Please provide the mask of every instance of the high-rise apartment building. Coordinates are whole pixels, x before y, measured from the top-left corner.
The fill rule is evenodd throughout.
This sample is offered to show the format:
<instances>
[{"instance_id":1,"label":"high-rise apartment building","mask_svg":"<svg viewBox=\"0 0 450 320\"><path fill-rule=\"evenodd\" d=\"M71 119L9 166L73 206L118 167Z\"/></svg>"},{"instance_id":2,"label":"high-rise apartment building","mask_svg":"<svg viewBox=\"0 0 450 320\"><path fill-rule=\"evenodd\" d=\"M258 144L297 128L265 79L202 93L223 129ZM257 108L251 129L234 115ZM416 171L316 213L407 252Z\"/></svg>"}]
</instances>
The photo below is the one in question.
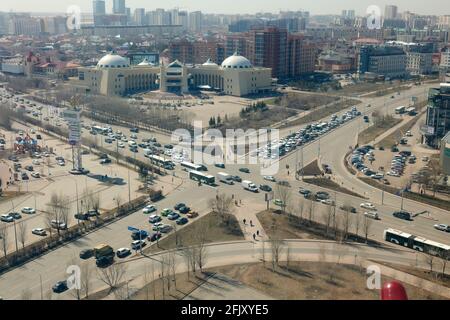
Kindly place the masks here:
<instances>
[{"instance_id":1,"label":"high-rise apartment building","mask_svg":"<svg viewBox=\"0 0 450 320\"><path fill-rule=\"evenodd\" d=\"M202 31L203 17L202 12L200 11L189 12L189 29L193 32L200 32Z\"/></svg>"},{"instance_id":2,"label":"high-rise apartment building","mask_svg":"<svg viewBox=\"0 0 450 320\"><path fill-rule=\"evenodd\" d=\"M134 12L134 17L133 19L135 24L138 25L145 25L146 23L146 13L144 8L136 8Z\"/></svg>"},{"instance_id":3,"label":"high-rise apartment building","mask_svg":"<svg viewBox=\"0 0 450 320\"><path fill-rule=\"evenodd\" d=\"M113 0L113 14L126 14L126 7L125 0Z\"/></svg>"},{"instance_id":4,"label":"high-rise apartment building","mask_svg":"<svg viewBox=\"0 0 450 320\"><path fill-rule=\"evenodd\" d=\"M398 14L398 7L394 5L387 5L386 4L385 9L384 19L396 19Z\"/></svg>"},{"instance_id":5,"label":"high-rise apartment building","mask_svg":"<svg viewBox=\"0 0 450 320\"><path fill-rule=\"evenodd\" d=\"M93 14L94 16L99 15L104 15L106 14L105 1L103 0L94 0L93 3Z\"/></svg>"},{"instance_id":6,"label":"high-rise apartment building","mask_svg":"<svg viewBox=\"0 0 450 320\"><path fill-rule=\"evenodd\" d=\"M251 35L252 51L249 57L255 66L270 68L272 69L272 76L276 78L287 78L288 76L287 60L288 40L288 33L286 29L270 28L271 27L260 30L255 30L251 31Z\"/></svg>"}]
</instances>

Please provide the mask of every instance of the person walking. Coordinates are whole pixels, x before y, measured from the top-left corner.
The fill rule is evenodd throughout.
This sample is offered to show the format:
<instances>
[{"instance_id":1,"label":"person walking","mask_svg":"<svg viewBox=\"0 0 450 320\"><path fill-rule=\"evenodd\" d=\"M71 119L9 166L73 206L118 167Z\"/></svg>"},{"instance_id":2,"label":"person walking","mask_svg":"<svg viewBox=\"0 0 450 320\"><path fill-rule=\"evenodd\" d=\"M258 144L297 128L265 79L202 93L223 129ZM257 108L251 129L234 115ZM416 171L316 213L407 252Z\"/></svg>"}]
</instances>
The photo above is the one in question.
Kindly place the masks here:
<instances>
[{"instance_id":1,"label":"person walking","mask_svg":"<svg viewBox=\"0 0 450 320\"><path fill-rule=\"evenodd\" d=\"M253 223L251 219L250 222L250 226L253 227Z\"/></svg>"},{"instance_id":2,"label":"person walking","mask_svg":"<svg viewBox=\"0 0 450 320\"><path fill-rule=\"evenodd\" d=\"M256 235L254 233L253 236L254 241L256 241Z\"/></svg>"},{"instance_id":3,"label":"person walking","mask_svg":"<svg viewBox=\"0 0 450 320\"><path fill-rule=\"evenodd\" d=\"M245 226L246 224L246 219L244 217L243 222Z\"/></svg>"},{"instance_id":4,"label":"person walking","mask_svg":"<svg viewBox=\"0 0 450 320\"><path fill-rule=\"evenodd\" d=\"M258 233L256 233L259 238L260 234L259 230L258 229L257 232Z\"/></svg>"}]
</instances>

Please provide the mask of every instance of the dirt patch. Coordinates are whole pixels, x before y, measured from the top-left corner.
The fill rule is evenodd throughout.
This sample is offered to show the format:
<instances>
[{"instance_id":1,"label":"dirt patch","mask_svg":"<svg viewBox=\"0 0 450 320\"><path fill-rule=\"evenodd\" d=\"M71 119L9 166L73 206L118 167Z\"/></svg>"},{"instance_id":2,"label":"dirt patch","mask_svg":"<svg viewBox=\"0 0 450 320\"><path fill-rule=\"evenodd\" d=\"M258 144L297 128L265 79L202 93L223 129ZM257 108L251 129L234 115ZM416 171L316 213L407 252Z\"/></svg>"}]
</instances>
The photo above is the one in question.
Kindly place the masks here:
<instances>
[{"instance_id":1,"label":"dirt patch","mask_svg":"<svg viewBox=\"0 0 450 320\"><path fill-rule=\"evenodd\" d=\"M371 142L383 133L393 127L400 123L403 120L390 116L388 116L383 119L378 120L374 125L366 129L359 134L358 139L358 144L363 145Z\"/></svg>"},{"instance_id":2,"label":"dirt patch","mask_svg":"<svg viewBox=\"0 0 450 320\"><path fill-rule=\"evenodd\" d=\"M301 173L303 173L303 175L310 176L321 175L322 173L321 169L319 167L318 162L319 161L315 160L303 168L300 172Z\"/></svg>"},{"instance_id":3,"label":"dirt patch","mask_svg":"<svg viewBox=\"0 0 450 320\"><path fill-rule=\"evenodd\" d=\"M213 269L213 271L224 274L242 283L277 299L286 300L380 300L380 294L378 290L369 290L366 286L367 277L365 269L349 265L341 265L326 263L304 262L292 262L287 265L284 262L273 271L271 264L266 262L264 266L264 263L245 265L236 265ZM409 285L405 285L410 300L438 300L443 298L439 296L421 289ZM382 282L390 281L394 279L386 277L382 277Z\"/></svg>"},{"instance_id":4,"label":"dirt patch","mask_svg":"<svg viewBox=\"0 0 450 320\"><path fill-rule=\"evenodd\" d=\"M393 146L398 144L400 139L402 138L407 131L411 130L421 117L421 114L416 116L403 125L392 133L377 143L376 145L377 149L379 147L390 148Z\"/></svg>"},{"instance_id":5,"label":"dirt patch","mask_svg":"<svg viewBox=\"0 0 450 320\"><path fill-rule=\"evenodd\" d=\"M203 233L205 243L235 241L244 240L245 238L243 233L236 218L232 215L230 218L229 226L225 226L221 221L220 217L215 213L210 213L205 216L198 219L184 228L172 233L158 243L153 245L144 251L147 253L154 253L177 248L178 247L187 247L199 244L198 235L200 228Z\"/></svg>"}]
</instances>

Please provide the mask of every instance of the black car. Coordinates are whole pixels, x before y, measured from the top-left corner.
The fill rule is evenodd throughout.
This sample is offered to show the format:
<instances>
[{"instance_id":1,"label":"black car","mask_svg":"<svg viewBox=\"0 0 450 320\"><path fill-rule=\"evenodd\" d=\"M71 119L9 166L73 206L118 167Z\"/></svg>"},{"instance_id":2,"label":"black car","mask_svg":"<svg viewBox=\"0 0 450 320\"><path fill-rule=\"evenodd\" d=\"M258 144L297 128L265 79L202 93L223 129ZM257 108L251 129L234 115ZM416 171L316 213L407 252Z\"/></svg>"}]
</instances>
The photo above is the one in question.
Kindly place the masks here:
<instances>
[{"instance_id":1,"label":"black car","mask_svg":"<svg viewBox=\"0 0 450 320\"><path fill-rule=\"evenodd\" d=\"M148 237L148 240L152 242L154 242L158 240L162 237L162 234L160 232L156 232L154 233Z\"/></svg>"},{"instance_id":2,"label":"black car","mask_svg":"<svg viewBox=\"0 0 450 320\"><path fill-rule=\"evenodd\" d=\"M343 205L343 206L340 207L340 209L344 211L348 211L352 213L357 213L357 209L355 207Z\"/></svg>"},{"instance_id":3,"label":"black car","mask_svg":"<svg viewBox=\"0 0 450 320\"><path fill-rule=\"evenodd\" d=\"M250 172L251 171L247 168L240 168L239 171L245 173L249 174Z\"/></svg>"},{"instance_id":4,"label":"black car","mask_svg":"<svg viewBox=\"0 0 450 320\"><path fill-rule=\"evenodd\" d=\"M215 167L225 169L225 164L221 163L217 163L216 165L215 163Z\"/></svg>"},{"instance_id":5,"label":"black car","mask_svg":"<svg viewBox=\"0 0 450 320\"><path fill-rule=\"evenodd\" d=\"M112 163L111 159L107 158L106 159L102 159L100 162L100 164L108 164Z\"/></svg>"},{"instance_id":6,"label":"black car","mask_svg":"<svg viewBox=\"0 0 450 320\"><path fill-rule=\"evenodd\" d=\"M67 282L65 281L58 281L52 288L53 292L58 294L64 292L68 290Z\"/></svg>"},{"instance_id":7,"label":"black car","mask_svg":"<svg viewBox=\"0 0 450 320\"><path fill-rule=\"evenodd\" d=\"M26 173L22 173L21 177L23 181L24 180L29 180L29 178L27 174Z\"/></svg>"},{"instance_id":8,"label":"black car","mask_svg":"<svg viewBox=\"0 0 450 320\"><path fill-rule=\"evenodd\" d=\"M80 258L85 260L88 259L89 259L94 256L94 250L92 249L84 249L86 250L82 250L79 255Z\"/></svg>"},{"instance_id":9,"label":"black car","mask_svg":"<svg viewBox=\"0 0 450 320\"><path fill-rule=\"evenodd\" d=\"M301 188L299 191L299 193L305 196L305 197L309 197L307 196L311 195L311 191L310 190Z\"/></svg>"},{"instance_id":10,"label":"black car","mask_svg":"<svg viewBox=\"0 0 450 320\"><path fill-rule=\"evenodd\" d=\"M291 187L290 183L287 181L278 181L277 184L281 186L287 187Z\"/></svg>"},{"instance_id":11,"label":"black car","mask_svg":"<svg viewBox=\"0 0 450 320\"><path fill-rule=\"evenodd\" d=\"M393 216L400 219L404 220L408 220L408 221L412 220L411 218L411 214L409 212L403 211L397 211L393 213Z\"/></svg>"},{"instance_id":12,"label":"black car","mask_svg":"<svg viewBox=\"0 0 450 320\"><path fill-rule=\"evenodd\" d=\"M265 192L271 192L272 190L272 188L270 186L266 185L260 185L260 190L264 191Z\"/></svg>"},{"instance_id":13,"label":"black car","mask_svg":"<svg viewBox=\"0 0 450 320\"><path fill-rule=\"evenodd\" d=\"M189 207L185 206L183 207L182 207L179 209L178 210L180 213L185 214L189 213L191 209Z\"/></svg>"},{"instance_id":14,"label":"black car","mask_svg":"<svg viewBox=\"0 0 450 320\"><path fill-rule=\"evenodd\" d=\"M27 166L25 166L25 168L26 170L31 172L35 170L34 169L33 166L29 165Z\"/></svg>"},{"instance_id":15,"label":"black car","mask_svg":"<svg viewBox=\"0 0 450 320\"><path fill-rule=\"evenodd\" d=\"M139 128L132 128L131 127L130 132L135 133L139 133Z\"/></svg>"},{"instance_id":16,"label":"black car","mask_svg":"<svg viewBox=\"0 0 450 320\"><path fill-rule=\"evenodd\" d=\"M104 153L100 155L100 159L108 159L108 155L105 153Z\"/></svg>"},{"instance_id":17,"label":"black car","mask_svg":"<svg viewBox=\"0 0 450 320\"><path fill-rule=\"evenodd\" d=\"M90 216L88 215L90 214L86 214L78 213L74 215L75 219L78 220L84 221L88 221Z\"/></svg>"},{"instance_id":18,"label":"black car","mask_svg":"<svg viewBox=\"0 0 450 320\"><path fill-rule=\"evenodd\" d=\"M177 218L176 223L178 225L184 225L188 223L189 221L186 217L182 217L178 219Z\"/></svg>"},{"instance_id":19,"label":"black car","mask_svg":"<svg viewBox=\"0 0 450 320\"><path fill-rule=\"evenodd\" d=\"M148 237L149 236L147 232L144 230L139 231L141 232L133 232L131 236L132 240L142 240Z\"/></svg>"},{"instance_id":20,"label":"black car","mask_svg":"<svg viewBox=\"0 0 450 320\"><path fill-rule=\"evenodd\" d=\"M232 180L239 183L242 182L242 178L238 176L232 176Z\"/></svg>"},{"instance_id":21,"label":"black car","mask_svg":"<svg viewBox=\"0 0 450 320\"><path fill-rule=\"evenodd\" d=\"M174 208L175 210L179 210L183 207L185 207L187 206L183 203L179 203L175 205Z\"/></svg>"},{"instance_id":22,"label":"black car","mask_svg":"<svg viewBox=\"0 0 450 320\"><path fill-rule=\"evenodd\" d=\"M113 264L114 262L114 255L109 255L111 256L105 256L101 257L96 260L96 266L100 268L104 268L109 266Z\"/></svg>"},{"instance_id":23,"label":"black car","mask_svg":"<svg viewBox=\"0 0 450 320\"><path fill-rule=\"evenodd\" d=\"M318 200L326 200L330 198L330 196L327 192L321 191L320 191L316 193L315 198Z\"/></svg>"}]
</instances>

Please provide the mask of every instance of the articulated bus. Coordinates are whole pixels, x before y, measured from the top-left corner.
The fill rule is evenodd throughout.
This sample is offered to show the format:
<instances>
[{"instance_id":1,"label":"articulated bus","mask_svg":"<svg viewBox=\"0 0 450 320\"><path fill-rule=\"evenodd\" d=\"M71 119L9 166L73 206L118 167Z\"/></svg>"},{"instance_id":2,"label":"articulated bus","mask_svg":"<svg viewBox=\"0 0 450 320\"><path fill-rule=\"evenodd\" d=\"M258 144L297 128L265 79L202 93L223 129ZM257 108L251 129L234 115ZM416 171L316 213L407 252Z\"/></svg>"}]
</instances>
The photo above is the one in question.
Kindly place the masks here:
<instances>
[{"instance_id":1,"label":"articulated bus","mask_svg":"<svg viewBox=\"0 0 450 320\"><path fill-rule=\"evenodd\" d=\"M157 156L153 155L149 155L148 158L150 159L151 163L164 168L168 170L173 170L175 166L175 165L172 161L168 160L165 160L164 158Z\"/></svg>"},{"instance_id":2,"label":"articulated bus","mask_svg":"<svg viewBox=\"0 0 450 320\"><path fill-rule=\"evenodd\" d=\"M206 166L202 165L199 165L188 162L182 162L180 163L181 167L183 167L185 171L192 171L190 170L197 171L207 171L207 170Z\"/></svg>"},{"instance_id":3,"label":"articulated bus","mask_svg":"<svg viewBox=\"0 0 450 320\"><path fill-rule=\"evenodd\" d=\"M444 257L448 260L450 260L450 246L426 239L421 237L415 236L405 232L393 229L388 229L384 231L384 239L395 244L400 245L406 247L435 256Z\"/></svg>"},{"instance_id":4,"label":"articulated bus","mask_svg":"<svg viewBox=\"0 0 450 320\"><path fill-rule=\"evenodd\" d=\"M203 172L196 171L192 170L194 171L189 171L189 178L192 180L196 181L209 185L215 185L215 177L207 174L201 173Z\"/></svg>"}]
</instances>

